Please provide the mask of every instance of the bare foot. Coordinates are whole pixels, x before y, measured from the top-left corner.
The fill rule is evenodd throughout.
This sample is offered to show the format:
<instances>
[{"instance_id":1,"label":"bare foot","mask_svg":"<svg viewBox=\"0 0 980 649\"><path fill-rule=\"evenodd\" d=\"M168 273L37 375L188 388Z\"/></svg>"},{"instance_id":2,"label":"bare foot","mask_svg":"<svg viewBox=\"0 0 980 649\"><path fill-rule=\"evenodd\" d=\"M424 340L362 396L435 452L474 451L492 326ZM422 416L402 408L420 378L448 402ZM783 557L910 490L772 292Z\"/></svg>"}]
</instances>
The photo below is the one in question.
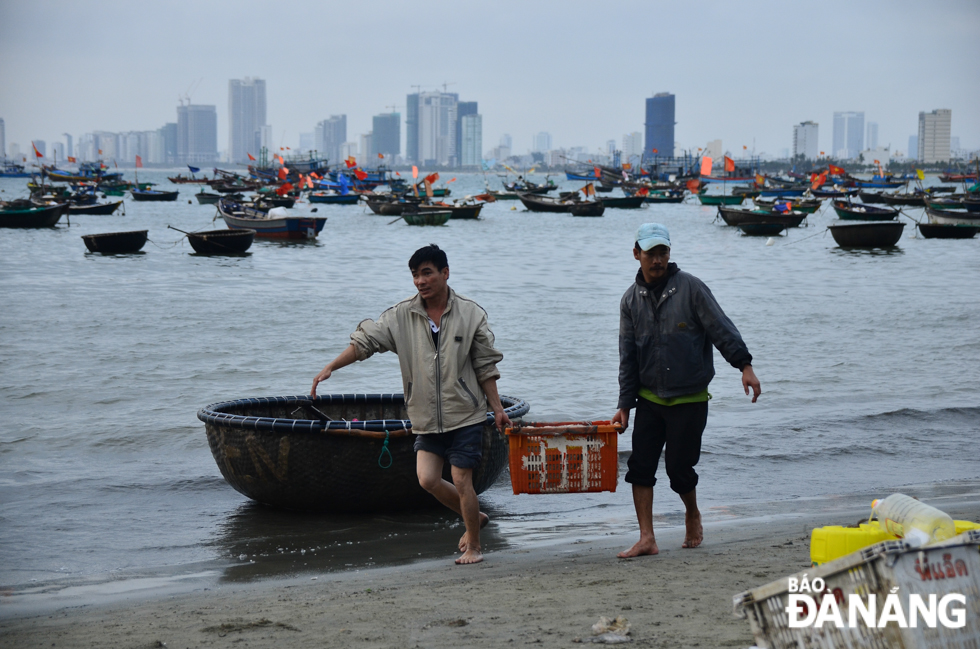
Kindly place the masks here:
<instances>
[{"instance_id":1,"label":"bare foot","mask_svg":"<svg viewBox=\"0 0 980 649\"><path fill-rule=\"evenodd\" d=\"M471 548L466 550L463 555L455 560L456 565L467 565L482 562L484 558L478 545L476 548Z\"/></svg>"},{"instance_id":2,"label":"bare foot","mask_svg":"<svg viewBox=\"0 0 980 649\"><path fill-rule=\"evenodd\" d=\"M686 531L685 539L681 548L696 548L700 546L703 541L703 530L701 516L699 512L685 517Z\"/></svg>"},{"instance_id":3,"label":"bare foot","mask_svg":"<svg viewBox=\"0 0 980 649\"><path fill-rule=\"evenodd\" d=\"M654 538L647 539L641 538L637 543L628 550L618 553L616 557L623 558L630 558L648 555L655 555L659 553L659 549Z\"/></svg>"},{"instance_id":4,"label":"bare foot","mask_svg":"<svg viewBox=\"0 0 980 649\"><path fill-rule=\"evenodd\" d=\"M459 551L465 551L467 544L468 540L467 533L464 532L459 541L458 546ZM490 520L488 515L480 511L480 530L486 527Z\"/></svg>"}]
</instances>

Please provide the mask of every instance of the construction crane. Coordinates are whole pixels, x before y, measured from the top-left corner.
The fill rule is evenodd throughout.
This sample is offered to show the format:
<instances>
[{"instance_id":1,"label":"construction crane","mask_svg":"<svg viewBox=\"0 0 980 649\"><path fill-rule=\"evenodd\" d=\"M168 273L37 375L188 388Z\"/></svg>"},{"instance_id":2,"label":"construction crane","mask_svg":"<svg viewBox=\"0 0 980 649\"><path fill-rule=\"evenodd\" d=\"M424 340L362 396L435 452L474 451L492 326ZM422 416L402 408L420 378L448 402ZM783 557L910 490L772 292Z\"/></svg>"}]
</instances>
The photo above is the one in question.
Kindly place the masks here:
<instances>
[{"instance_id":1,"label":"construction crane","mask_svg":"<svg viewBox=\"0 0 980 649\"><path fill-rule=\"evenodd\" d=\"M456 82L445 82L442 84L444 91L442 92L446 93L448 85L457 85Z\"/></svg>"},{"instance_id":2,"label":"construction crane","mask_svg":"<svg viewBox=\"0 0 980 649\"><path fill-rule=\"evenodd\" d=\"M196 82L192 83L184 93L178 96L178 100L181 106L183 106L185 99L189 106L191 102L191 96L198 86L203 79L204 78L199 78Z\"/></svg>"}]
</instances>

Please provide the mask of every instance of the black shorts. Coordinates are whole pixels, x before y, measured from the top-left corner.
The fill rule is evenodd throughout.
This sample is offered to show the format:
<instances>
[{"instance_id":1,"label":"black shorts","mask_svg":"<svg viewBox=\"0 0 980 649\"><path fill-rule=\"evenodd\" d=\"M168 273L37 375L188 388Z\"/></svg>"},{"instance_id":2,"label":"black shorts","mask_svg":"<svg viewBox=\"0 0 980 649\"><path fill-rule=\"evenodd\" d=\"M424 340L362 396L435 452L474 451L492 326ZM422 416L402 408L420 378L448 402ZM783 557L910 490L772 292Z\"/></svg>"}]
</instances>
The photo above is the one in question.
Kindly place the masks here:
<instances>
[{"instance_id":1,"label":"black shorts","mask_svg":"<svg viewBox=\"0 0 980 649\"><path fill-rule=\"evenodd\" d=\"M666 445L665 466L672 490L679 494L687 494L698 485L698 475L694 467L699 461L702 435L706 424L709 403L701 402L663 406L639 397L637 405L632 436L632 452L627 464L628 470L624 480L629 483L644 486L653 486L657 483L655 475L661 454Z\"/></svg>"},{"instance_id":2,"label":"black shorts","mask_svg":"<svg viewBox=\"0 0 980 649\"><path fill-rule=\"evenodd\" d=\"M416 452L421 450L433 453L449 461L452 466L464 469L472 469L478 467L482 459L483 434L484 424L481 423L442 433L421 434L416 436L414 446Z\"/></svg>"}]
</instances>

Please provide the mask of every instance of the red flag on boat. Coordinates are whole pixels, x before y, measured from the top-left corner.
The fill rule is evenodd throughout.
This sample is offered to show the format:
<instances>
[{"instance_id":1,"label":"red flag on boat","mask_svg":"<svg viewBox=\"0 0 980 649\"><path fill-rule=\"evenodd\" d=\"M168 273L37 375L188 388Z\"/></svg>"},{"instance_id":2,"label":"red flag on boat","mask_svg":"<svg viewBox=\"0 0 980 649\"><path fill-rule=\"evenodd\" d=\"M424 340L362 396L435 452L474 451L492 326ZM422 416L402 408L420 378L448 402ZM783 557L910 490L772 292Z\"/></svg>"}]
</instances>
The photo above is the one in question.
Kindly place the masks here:
<instances>
[{"instance_id":1,"label":"red flag on boat","mask_svg":"<svg viewBox=\"0 0 980 649\"><path fill-rule=\"evenodd\" d=\"M281 165L285 165L283 157L280 155L279 154L278 159Z\"/></svg>"},{"instance_id":2,"label":"red flag on boat","mask_svg":"<svg viewBox=\"0 0 980 649\"><path fill-rule=\"evenodd\" d=\"M377 156L380 159L384 159L384 154L380 153L378 153Z\"/></svg>"},{"instance_id":3,"label":"red flag on boat","mask_svg":"<svg viewBox=\"0 0 980 649\"><path fill-rule=\"evenodd\" d=\"M287 146L286 148L285 146L286 150L290 150L290 147Z\"/></svg>"},{"instance_id":4,"label":"red flag on boat","mask_svg":"<svg viewBox=\"0 0 980 649\"><path fill-rule=\"evenodd\" d=\"M649 193L649 188L645 187L641 187L636 193L636 195L641 196L647 196Z\"/></svg>"},{"instance_id":5,"label":"red flag on boat","mask_svg":"<svg viewBox=\"0 0 980 649\"><path fill-rule=\"evenodd\" d=\"M360 169L356 169L354 172L356 177L360 180L363 181L367 179L368 175L366 172Z\"/></svg>"},{"instance_id":6,"label":"red flag on boat","mask_svg":"<svg viewBox=\"0 0 980 649\"><path fill-rule=\"evenodd\" d=\"M584 186L580 191L582 192L584 196L594 196L595 192L593 184L589 183Z\"/></svg>"},{"instance_id":7,"label":"red flag on boat","mask_svg":"<svg viewBox=\"0 0 980 649\"><path fill-rule=\"evenodd\" d=\"M622 164L622 168L625 170L631 170L631 163L627 162L626 162Z\"/></svg>"},{"instance_id":8,"label":"red flag on boat","mask_svg":"<svg viewBox=\"0 0 980 649\"><path fill-rule=\"evenodd\" d=\"M315 172L310 172L309 176L316 179L320 179L321 177Z\"/></svg>"},{"instance_id":9,"label":"red flag on boat","mask_svg":"<svg viewBox=\"0 0 980 649\"><path fill-rule=\"evenodd\" d=\"M39 151L33 141L32 140L32 145L34 152L35 156L39 158L40 157L44 157Z\"/></svg>"},{"instance_id":10,"label":"red flag on boat","mask_svg":"<svg viewBox=\"0 0 980 649\"><path fill-rule=\"evenodd\" d=\"M289 172L287 168L284 166L282 166L279 171L278 176L278 177L281 181L286 179Z\"/></svg>"},{"instance_id":11,"label":"red flag on boat","mask_svg":"<svg viewBox=\"0 0 980 649\"><path fill-rule=\"evenodd\" d=\"M143 166L142 160L141 156L137 155L136 157L135 155L135 164L136 168L142 168Z\"/></svg>"},{"instance_id":12,"label":"red flag on boat","mask_svg":"<svg viewBox=\"0 0 980 649\"><path fill-rule=\"evenodd\" d=\"M845 173L845 169L832 165L828 165L828 171L829 175L842 175Z\"/></svg>"},{"instance_id":13,"label":"red flag on boat","mask_svg":"<svg viewBox=\"0 0 980 649\"><path fill-rule=\"evenodd\" d=\"M77 161L75 157L68 156L67 161L70 163L76 163Z\"/></svg>"},{"instance_id":14,"label":"red flag on boat","mask_svg":"<svg viewBox=\"0 0 980 649\"><path fill-rule=\"evenodd\" d=\"M763 187L765 184L765 179L764 175L756 174L755 179L755 183L757 187Z\"/></svg>"},{"instance_id":15,"label":"red flag on boat","mask_svg":"<svg viewBox=\"0 0 980 649\"><path fill-rule=\"evenodd\" d=\"M689 191L696 194L699 190L700 185L700 181L696 179L692 179L687 181L686 186Z\"/></svg>"},{"instance_id":16,"label":"red flag on boat","mask_svg":"<svg viewBox=\"0 0 980 649\"><path fill-rule=\"evenodd\" d=\"M400 172L396 171L395 174L400 177L401 176Z\"/></svg>"},{"instance_id":17,"label":"red flag on boat","mask_svg":"<svg viewBox=\"0 0 980 649\"><path fill-rule=\"evenodd\" d=\"M601 171L599 167L594 167L594 174L596 178L601 178Z\"/></svg>"},{"instance_id":18,"label":"red flag on boat","mask_svg":"<svg viewBox=\"0 0 980 649\"><path fill-rule=\"evenodd\" d=\"M735 165L734 160L727 156L724 156L724 170L727 172L733 172L735 169Z\"/></svg>"},{"instance_id":19,"label":"red flag on boat","mask_svg":"<svg viewBox=\"0 0 980 649\"><path fill-rule=\"evenodd\" d=\"M447 180L447 184L451 183L456 181L456 177L454 177L448 181Z\"/></svg>"},{"instance_id":20,"label":"red flag on boat","mask_svg":"<svg viewBox=\"0 0 980 649\"><path fill-rule=\"evenodd\" d=\"M702 158L700 174L703 176L710 176L712 171L713 161L711 157L705 156Z\"/></svg>"},{"instance_id":21,"label":"red flag on boat","mask_svg":"<svg viewBox=\"0 0 980 649\"><path fill-rule=\"evenodd\" d=\"M823 185L826 181L828 173L824 172L817 176L812 180L811 187L813 189L817 189Z\"/></svg>"},{"instance_id":22,"label":"red flag on boat","mask_svg":"<svg viewBox=\"0 0 980 649\"><path fill-rule=\"evenodd\" d=\"M291 183L287 183L283 185L276 189L276 193L281 196L285 195L294 189L294 187Z\"/></svg>"},{"instance_id":23,"label":"red flag on boat","mask_svg":"<svg viewBox=\"0 0 980 649\"><path fill-rule=\"evenodd\" d=\"M313 189L314 187L314 185L312 179L309 177L307 177L307 186L309 189Z\"/></svg>"},{"instance_id":24,"label":"red flag on boat","mask_svg":"<svg viewBox=\"0 0 980 649\"><path fill-rule=\"evenodd\" d=\"M250 161L255 161L256 159L252 154L248 153L247 154L247 155Z\"/></svg>"},{"instance_id":25,"label":"red flag on boat","mask_svg":"<svg viewBox=\"0 0 980 649\"><path fill-rule=\"evenodd\" d=\"M103 152L102 149L98 149L98 154L101 155L102 155Z\"/></svg>"},{"instance_id":26,"label":"red flag on boat","mask_svg":"<svg viewBox=\"0 0 980 649\"><path fill-rule=\"evenodd\" d=\"M439 178L439 174L436 172L425 177L425 181L429 182L430 183L435 183Z\"/></svg>"},{"instance_id":27,"label":"red flag on boat","mask_svg":"<svg viewBox=\"0 0 980 649\"><path fill-rule=\"evenodd\" d=\"M413 165L412 168L412 175L413 179L417 179L419 174L417 166Z\"/></svg>"},{"instance_id":28,"label":"red flag on boat","mask_svg":"<svg viewBox=\"0 0 980 649\"><path fill-rule=\"evenodd\" d=\"M652 152L656 154L657 153L659 153L658 149L653 147Z\"/></svg>"}]
</instances>

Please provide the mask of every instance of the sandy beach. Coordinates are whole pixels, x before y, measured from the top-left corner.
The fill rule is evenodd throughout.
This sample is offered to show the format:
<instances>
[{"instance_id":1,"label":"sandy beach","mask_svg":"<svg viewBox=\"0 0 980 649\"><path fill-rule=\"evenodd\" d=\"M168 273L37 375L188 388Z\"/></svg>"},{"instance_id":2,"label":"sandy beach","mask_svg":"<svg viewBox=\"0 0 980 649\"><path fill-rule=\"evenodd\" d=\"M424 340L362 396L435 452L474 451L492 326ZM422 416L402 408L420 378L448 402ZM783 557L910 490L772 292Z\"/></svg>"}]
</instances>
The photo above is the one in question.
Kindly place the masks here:
<instances>
[{"instance_id":1,"label":"sandy beach","mask_svg":"<svg viewBox=\"0 0 980 649\"><path fill-rule=\"evenodd\" d=\"M451 557L396 567L312 575L247 584L215 585L176 595L143 595L109 603L77 602L53 612L5 618L0 627L4 647L240 647L255 646L300 647L497 647L520 646L567 647L592 636L591 627L601 616L628 618L635 647L751 647L754 643L747 622L732 616L732 595L809 567L809 533L815 526L853 522L864 513L855 509L834 513L705 523L705 543L700 549L681 549L683 528L658 529L659 556L619 561L614 553L632 543L633 537L574 542L488 553L484 563L470 567L454 566ZM942 503L954 518L980 520L980 503Z\"/></svg>"}]
</instances>

